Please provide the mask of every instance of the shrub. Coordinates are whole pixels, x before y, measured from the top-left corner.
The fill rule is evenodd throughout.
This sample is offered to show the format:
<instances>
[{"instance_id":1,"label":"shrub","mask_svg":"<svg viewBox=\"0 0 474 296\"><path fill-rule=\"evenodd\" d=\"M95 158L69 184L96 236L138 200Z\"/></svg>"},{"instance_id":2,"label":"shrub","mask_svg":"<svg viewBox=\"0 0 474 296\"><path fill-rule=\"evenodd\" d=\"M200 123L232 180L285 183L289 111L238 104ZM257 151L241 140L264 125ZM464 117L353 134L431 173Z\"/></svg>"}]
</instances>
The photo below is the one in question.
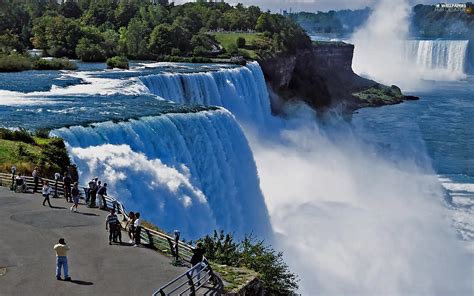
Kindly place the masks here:
<instances>
[{"instance_id":1,"label":"shrub","mask_svg":"<svg viewBox=\"0 0 474 296\"><path fill-rule=\"evenodd\" d=\"M33 62L33 69L38 70L73 70L77 69L77 65L69 60L65 58L55 58L51 59L38 59Z\"/></svg>"},{"instance_id":2,"label":"shrub","mask_svg":"<svg viewBox=\"0 0 474 296\"><path fill-rule=\"evenodd\" d=\"M15 53L9 54L11 55L0 54L0 72L15 72L20 71L27 70L31 69L31 59L27 56Z\"/></svg>"},{"instance_id":3,"label":"shrub","mask_svg":"<svg viewBox=\"0 0 474 296\"><path fill-rule=\"evenodd\" d=\"M236 267L244 266L259 273L264 284L264 288L269 295L293 295L298 286L298 277L292 273L289 268L283 260L283 254L274 250L270 247L265 245L263 241L255 239L253 236L247 236L240 242L235 242L232 234L226 234L222 231L218 232L214 230L214 236L208 236L202 239L203 244L206 250L206 258L216 263Z\"/></svg>"},{"instance_id":4,"label":"shrub","mask_svg":"<svg viewBox=\"0 0 474 296\"><path fill-rule=\"evenodd\" d=\"M107 61L106 62L109 69L115 68L124 69L129 69L129 62L127 58L123 56L114 56L114 57L107 59Z\"/></svg>"},{"instance_id":5,"label":"shrub","mask_svg":"<svg viewBox=\"0 0 474 296\"><path fill-rule=\"evenodd\" d=\"M244 48L246 45L246 39L243 37L238 37L236 40L236 46L239 48Z\"/></svg>"},{"instance_id":6,"label":"shrub","mask_svg":"<svg viewBox=\"0 0 474 296\"><path fill-rule=\"evenodd\" d=\"M23 142L24 143L31 144L35 143L35 142L29 131L23 128L19 128L18 130L11 130L3 128L0 128L0 139L15 141Z\"/></svg>"}]
</instances>

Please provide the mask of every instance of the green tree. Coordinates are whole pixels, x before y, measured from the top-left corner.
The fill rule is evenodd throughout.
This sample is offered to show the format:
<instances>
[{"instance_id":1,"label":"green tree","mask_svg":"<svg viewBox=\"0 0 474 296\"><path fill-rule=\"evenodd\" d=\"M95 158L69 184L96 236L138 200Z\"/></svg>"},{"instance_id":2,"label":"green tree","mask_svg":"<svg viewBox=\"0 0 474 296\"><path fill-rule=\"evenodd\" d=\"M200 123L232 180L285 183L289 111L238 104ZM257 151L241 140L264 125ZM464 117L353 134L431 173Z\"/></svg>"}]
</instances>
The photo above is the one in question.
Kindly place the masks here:
<instances>
[{"instance_id":1,"label":"green tree","mask_svg":"<svg viewBox=\"0 0 474 296\"><path fill-rule=\"evenodd\" d=\"M37 48L45 50L50 56L59 57L65 56L70 57L75 57L75 49L78 42L81 37L81 30L77 20L66 18L63 16L44 16L40 18L35 19L32 32L33 35L32 40L33 45Z\"/></svg>"},{"instance_id":2,"label":"green tree","mask_svg":"<svg viewBox=\"0 0 474 296\"><path fill-rule=\"evenodd\" d=\"M150 35L150 39L148 45L148 50L154 55L163 55L170 54L173 47L173 42L171 42L172 36L171 34L172 30L171 26L167 24L163 24L156 26L153 30Z\"/></svg>"},{"instance_id":3,"label":"green tree","mask_svg":"<svg viewBox=\"0 0 474 296\"><path fill-rule=\"evenodd\" d=\"M246 45L246 39L243 37L238 37L236 40L236 46L239 48L244 48Z\"/></svg>"},{"instance_id":4,"label":"green tree","mask_svg":"<svg viewBox=\"0 0 474 296\"><path fill-rule=\"evenodd\" d=\"M147 46L147 41L150 33L150 29L148 28L147 23L139 18L135 17L130 22L127 28L126 35L126 41L125 39L127 55L133 58L138 59L145 59L148 57Z\"/></svg>"}]
</instances>

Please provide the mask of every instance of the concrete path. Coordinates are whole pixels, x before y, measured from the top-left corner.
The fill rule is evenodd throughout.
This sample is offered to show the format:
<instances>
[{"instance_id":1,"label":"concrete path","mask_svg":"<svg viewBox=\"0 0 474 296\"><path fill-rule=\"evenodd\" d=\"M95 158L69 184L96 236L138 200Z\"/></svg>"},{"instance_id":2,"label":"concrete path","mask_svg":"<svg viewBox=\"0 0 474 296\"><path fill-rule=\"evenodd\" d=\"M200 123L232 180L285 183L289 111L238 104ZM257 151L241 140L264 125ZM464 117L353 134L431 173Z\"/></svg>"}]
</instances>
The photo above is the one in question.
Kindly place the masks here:
<instances>
[{"instance_id":1,"label":"concrete path","mask_svg":"<svg viewBox=\"0 0 474 296\"><path fill-rule=\"evenodd\" d=\"M124 245L108 245L108 234L105 229L105 219L107 212L95 209L88 209L83 205L79 205L79 213L73 213L68 209L71 205L63 199L51 199L51 203L56 208L42 207L42 195L14 193L4 188L0 188L0 295L150 295L161 286L187 270L182 267L174 267L171 263L171 259L149 249ZM55 277L55 255L53 247L62 236L71 248L68 258L70 275L73 282L58 281ZM128 242L128 236L124 232L122 236L123 242Z\"/></svg>"}]
</instances>

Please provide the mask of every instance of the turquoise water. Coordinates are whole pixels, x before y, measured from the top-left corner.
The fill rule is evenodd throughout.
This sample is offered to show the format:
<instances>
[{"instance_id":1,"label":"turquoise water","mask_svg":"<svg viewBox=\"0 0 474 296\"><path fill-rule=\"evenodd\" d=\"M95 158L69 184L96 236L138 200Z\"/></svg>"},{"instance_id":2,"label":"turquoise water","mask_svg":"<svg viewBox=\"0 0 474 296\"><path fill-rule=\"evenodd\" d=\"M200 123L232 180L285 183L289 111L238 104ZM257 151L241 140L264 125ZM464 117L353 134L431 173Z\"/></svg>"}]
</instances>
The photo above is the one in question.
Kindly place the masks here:
<instances>
[{"instance_id":1,"label":"turquoise water","mask_svg":"<svg viewBox=\"0 0 474 296\"><path fill-rule=\"evenodd\" d=\"M382 148L390 150L392 155L402 155L407 158L412 158L423 166L433 168L448 193L447 203L454 211L454 221L463 239L470 240L474 239L474 227L472 219L474 212L474 76L469 76L466 80L450 82L427 82L427 90L414 92L413 95L419 96L421 100L379 108L370 108L359 110L353 117L353 124L360 130L371 130L372 139L379 143Z\"/></svg>"}]
</instances>

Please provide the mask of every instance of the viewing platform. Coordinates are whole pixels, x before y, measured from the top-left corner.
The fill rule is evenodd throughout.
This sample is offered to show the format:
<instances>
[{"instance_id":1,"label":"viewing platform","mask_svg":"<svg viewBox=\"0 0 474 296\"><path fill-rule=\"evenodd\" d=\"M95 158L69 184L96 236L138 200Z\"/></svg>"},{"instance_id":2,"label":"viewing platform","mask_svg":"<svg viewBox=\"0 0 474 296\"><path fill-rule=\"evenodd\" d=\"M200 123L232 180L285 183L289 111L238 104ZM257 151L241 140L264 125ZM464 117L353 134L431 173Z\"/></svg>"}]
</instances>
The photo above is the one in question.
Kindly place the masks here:
<instances>
[{"instance_id":1,"label":"viewing platform","mask_svg":"<svg viewBox=\"0 0 474 296\"><path fill-rule=\"evenodd\" d=\"M38 193L16 193L0 186L0 295L151 295L162 286L186 272L189 268L174 266L171 258L145 247L133 247L126 233L122 231L122 245L117 244L109 245L105 227L106 211L88 208L84 204L80 204L77 214L70 211L71 203L66 202L64 198L50 198L53 208L42 206L43 197ZM55 276L56 259L53 247L63 237L70 248L68 255L71 282L58 281Z\"/></svg>"}]
</instances>

